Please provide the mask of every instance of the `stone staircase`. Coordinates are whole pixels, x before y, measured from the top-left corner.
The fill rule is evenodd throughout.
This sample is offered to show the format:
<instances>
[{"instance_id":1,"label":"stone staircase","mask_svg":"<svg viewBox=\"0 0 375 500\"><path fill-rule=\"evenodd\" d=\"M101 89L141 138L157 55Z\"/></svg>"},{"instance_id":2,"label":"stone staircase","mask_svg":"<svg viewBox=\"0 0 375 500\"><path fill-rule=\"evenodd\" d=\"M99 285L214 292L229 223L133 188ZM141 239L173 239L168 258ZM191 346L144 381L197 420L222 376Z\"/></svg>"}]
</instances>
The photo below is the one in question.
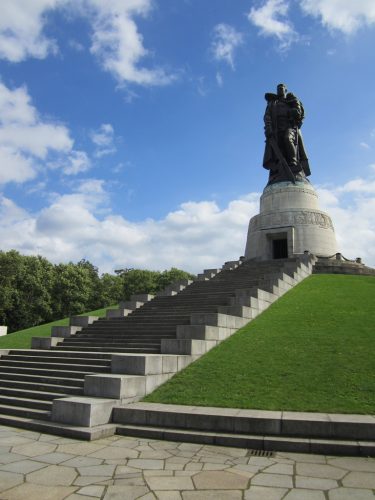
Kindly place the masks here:
<instances>
[{"instance_id":1,"label":"stone staircase","mask_svg":"<svg viewBox=\"0 0 375 500\"><path fill-rule=\"evenodd\" d=\"M0 352L0 423L19 426L90 439L114 432L115 426L108 426L114 406L135 402L222 341L254 318L280 296L311 273L315 260L314 256L306 255L299 258L258 262L235 261L227 263L220 269L205 270L194 282L182 281L168 287L156 296L136 295L115 310L108 310L105 320L94 317L73 317L67 327L53 327L51 338L33 338L31 350L12 350Z\"/></svg>"},{"instance_id":2,"label":"stone staircase","mask_svg":"<svg viewBox=\"0 0 375 500\"><path fill-rule=\"evenodd\" d=\"M37 350L10 350L8 354L3 354L0 359L0 422L5 422L4 415L45 420L50 420L51 416L53 399L70 396L80 396L84 394L84 377L90 373L111 373L111 354L94 353L56 352Z\"/></svg>"}]
</instances>

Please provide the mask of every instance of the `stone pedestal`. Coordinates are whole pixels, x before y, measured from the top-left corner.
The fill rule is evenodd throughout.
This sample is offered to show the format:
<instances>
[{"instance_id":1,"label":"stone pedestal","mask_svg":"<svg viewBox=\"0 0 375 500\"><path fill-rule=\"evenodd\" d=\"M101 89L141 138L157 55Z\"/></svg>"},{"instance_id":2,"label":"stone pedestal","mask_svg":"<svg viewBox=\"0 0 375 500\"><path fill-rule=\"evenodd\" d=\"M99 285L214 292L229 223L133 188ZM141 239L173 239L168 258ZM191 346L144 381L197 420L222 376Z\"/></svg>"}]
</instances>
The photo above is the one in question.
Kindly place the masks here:
<instances>
[{"instance_id":1,"label":"stone pedestal","mask_svg":"<svg viewBox=\"0 0 375 500\"><path fill-rule=\"evenodd\" d=\"M309 182L297 182L296 184L286 181L270 185L265 188L260 200L260 213L250 220L245 255L245 259L267 260L277 258L289 258L295 255L300 255L307 251L315 255L324 256L331 256L337 252L336 239L331 219L327 214L319 209L317 192Z\"/></svg>"}]
</instances>

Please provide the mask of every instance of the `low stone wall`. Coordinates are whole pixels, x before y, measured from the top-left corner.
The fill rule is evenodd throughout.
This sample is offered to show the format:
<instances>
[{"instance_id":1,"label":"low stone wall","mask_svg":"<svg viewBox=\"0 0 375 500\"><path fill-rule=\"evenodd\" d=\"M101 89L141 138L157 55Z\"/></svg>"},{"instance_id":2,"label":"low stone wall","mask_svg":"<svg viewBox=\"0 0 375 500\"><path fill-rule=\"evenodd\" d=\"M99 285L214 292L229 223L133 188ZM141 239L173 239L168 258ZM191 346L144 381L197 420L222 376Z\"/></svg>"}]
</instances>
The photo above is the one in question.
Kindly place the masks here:
<instances>
[{"instance_id":1,"label":"low stone wall","mask_svg":"<svg viewBox=\"0 0 375 500\"><path fill-rule=\"evenodd\" d=\"M375 268L368 267L361 263L330 259L319 258L315 265L313 269L313 274L337 274L360 275L370 275L375 276Z\"/></svg>"}]
</instances>

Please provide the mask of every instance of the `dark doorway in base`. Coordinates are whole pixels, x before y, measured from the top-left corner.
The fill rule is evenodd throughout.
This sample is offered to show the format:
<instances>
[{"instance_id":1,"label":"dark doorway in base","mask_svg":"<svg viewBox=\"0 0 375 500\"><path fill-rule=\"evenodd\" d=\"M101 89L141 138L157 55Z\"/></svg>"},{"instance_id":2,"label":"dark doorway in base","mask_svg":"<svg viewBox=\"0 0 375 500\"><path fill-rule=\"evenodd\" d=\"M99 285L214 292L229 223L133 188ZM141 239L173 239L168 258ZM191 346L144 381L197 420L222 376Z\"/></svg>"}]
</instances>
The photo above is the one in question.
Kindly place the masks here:
<instances>
[{"instance_id":1,"label":"dark doorway in base","mask_svg":"<svg viewBox=\"0 0 375 500\"><path fill-rule=\"evenodd\" d=\"M272 241L273 249L273 259L279 259L288 258L288 250L287 239L285 238L283 239L276 239Z\"/></svg>"}]
</instances>

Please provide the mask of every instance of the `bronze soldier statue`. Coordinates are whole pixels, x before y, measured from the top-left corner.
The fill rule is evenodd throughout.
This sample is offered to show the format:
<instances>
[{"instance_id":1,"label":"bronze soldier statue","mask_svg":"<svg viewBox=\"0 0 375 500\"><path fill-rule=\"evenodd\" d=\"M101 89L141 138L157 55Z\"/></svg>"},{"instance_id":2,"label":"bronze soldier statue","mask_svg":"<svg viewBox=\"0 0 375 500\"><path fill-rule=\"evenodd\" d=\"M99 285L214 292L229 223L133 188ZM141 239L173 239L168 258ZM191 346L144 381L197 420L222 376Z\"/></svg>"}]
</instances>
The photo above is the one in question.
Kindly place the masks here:
<instances>
[{"instance_id":1,"label":"bronze soldier statue","mask_svg":"<svg viewBox=\"0 0 375 500\"><path fill-rule=\"evenodd\" d=\"M264 117L265 126L266 144L263 162L263 166L270 171L268 184L284 181L290 181L294 183L297 181L303 181L308 182L306 178L311 173L300 130L304 116L304 109L300 100L292 93L287 93L287 87L283 84L277 85L277 94L269 93L265 94L267 105Z\"/></svg>"}]
</instances>

